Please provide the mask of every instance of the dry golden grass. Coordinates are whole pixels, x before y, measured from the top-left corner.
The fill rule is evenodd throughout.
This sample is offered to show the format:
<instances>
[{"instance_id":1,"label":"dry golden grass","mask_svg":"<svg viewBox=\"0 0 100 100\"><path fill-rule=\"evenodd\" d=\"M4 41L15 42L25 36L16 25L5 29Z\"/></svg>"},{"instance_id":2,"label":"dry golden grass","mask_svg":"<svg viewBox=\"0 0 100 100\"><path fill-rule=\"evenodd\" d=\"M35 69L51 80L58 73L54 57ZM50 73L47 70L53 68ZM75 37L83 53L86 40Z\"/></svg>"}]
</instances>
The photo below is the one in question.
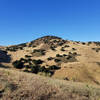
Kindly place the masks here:
<instances>
[{"instance_id":1,"label":"dry golden grass","mask_svg":"<svg viewBox=\"0 0 100 100\"><path fill-rule=\"evenodd\" d=\"M95 86L87 84L80 83L76 82L72 82L66 81L61 80L53 79L46 77L41 76L29 73L21 72L9 69L4 69L0 68L0 100L99 100L100 98L100 88L99 86Z\"/></svg>"}]
</instances>

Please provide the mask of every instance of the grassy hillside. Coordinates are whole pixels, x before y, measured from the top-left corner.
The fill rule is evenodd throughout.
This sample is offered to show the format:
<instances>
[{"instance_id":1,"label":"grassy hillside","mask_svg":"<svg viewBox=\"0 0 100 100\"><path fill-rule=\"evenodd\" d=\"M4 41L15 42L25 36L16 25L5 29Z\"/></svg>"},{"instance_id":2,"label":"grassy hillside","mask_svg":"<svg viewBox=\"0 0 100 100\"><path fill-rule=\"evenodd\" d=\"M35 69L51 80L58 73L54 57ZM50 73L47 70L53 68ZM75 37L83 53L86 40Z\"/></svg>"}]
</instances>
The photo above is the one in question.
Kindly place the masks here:
<instances>
[{"instance_id":1,"label":"grassy hillside","mask_svg":"<svg viewBox=\"0 0 100 100\"><path fill-rule=\"evenodd\" d=\"M74 41L64 40L58 37L52 36L45 36L30 42L17 45L9 46L6 47L0 46L0 100L100 100L100 42L86 42L88 43Z\"/></svg>"},{"instance_id":2,"label":"grassy hillside","mask_svg":"<svg viewBox=\"0 0 100 100\"><path fill-rule=\"evenodd\" d=\"M22 72L9 69L0 68L0 100L100 100L100 88L99 86L95 86L87 84L86 84L75 82L64 81L50 78L37 75L29 73Z\"/></svg>"},{"instance_id":3,"label":"grassy hillside","mask_svg":"<svg viewBox=\"0 0 100 100\"><path fill-rule=\"evenodd\" d=\"M52 36L45 36L30 42L12 46L5 47L1 47L0 56L0 64L4 67L9 67L9 68L21 70L27 72L31 72L37 74L48 76L55 78L69 81L80 82L89 83L97 85L100 85L100 43L98 42L86 42L88 43L74 41L64 40L58 37Z\"/></svg>"}]
</instances>

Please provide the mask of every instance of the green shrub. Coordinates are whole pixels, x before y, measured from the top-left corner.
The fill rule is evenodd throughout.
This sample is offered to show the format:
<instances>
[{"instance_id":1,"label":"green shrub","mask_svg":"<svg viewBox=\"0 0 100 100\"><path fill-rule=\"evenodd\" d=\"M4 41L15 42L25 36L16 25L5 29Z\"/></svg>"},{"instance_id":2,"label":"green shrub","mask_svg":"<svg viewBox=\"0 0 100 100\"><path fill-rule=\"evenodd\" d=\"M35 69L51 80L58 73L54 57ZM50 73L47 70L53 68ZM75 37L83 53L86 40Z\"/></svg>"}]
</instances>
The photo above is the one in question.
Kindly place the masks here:
<instances>
[{"instance_id":1,"label":"green shrub","mask_svg":"<svg viewBox=\"0 0 100 100\"><path fill-rule=\"evenodd\" d=\"M61 51L65 51L63 47L62 46Z\"/></svg>"},{"instance_id":2,"label":"green shrub","mask_svg":"<svg viewBox=\"0 0 100 100\"><path fill-rule=\"evenodd\" d=\"M30 58L32 56L29 55L25 55L26 58Z\"/></svg>"},{"instance_id":3,"label":"green shrub","mask_svg":"<svg viewBox=\"0 0 100 100\"><path fill-rule=\"evenodd\" d=\"M78 55L76 51L75 53L74 51L73 56L77 56Z\"/></svg>"},{"instance_id":4,"label":"green shrub","mask_svg":"<svg viewBox=\"0 0 100 100\"><path fill-rule=\"evenodd\" d=\"M62 60L58 59L53 60L56 62L60 62Z\"/></svg>"},{"instance_id":5,"label":"green shrub","mask_svg":"<svg viewBox=\"0 0 100 100\"><path fill-rule=\"evenodd\" d=\"M29 66L31 67L31 72L37 74L40 70L40 66L38 65L34 66L34 65Z\"/></svg>"},{"instance_id":6,"label":"green shrub","mask_svg":"<svg viewBox=\"0 0 100 100\"><path fill-rule=\"evenodd\" d=\"M70 55L68 55L67 59L66 57L68 63L69 62L76 62L78 60L74 57L76 56Z\"/></svg>"},{"instance_id":7,"label":"green shrub","mask_svg":"<svg viewBox=\"0 0 100 100\"><path fill-rule=\"evenodd\" d=\"M87 43L83 42L81 43L84 45Z\"/></svg>"},{"instance_id":8,"label":"green shrub","mask_svg":"<svg viewBox=\"0 0 100 100\"><path fill-rule=\"evenodd\" d=\"M39 59L40 60L33 60L33 63L37 65L40 64L41 64L45 61L43 61Z\"/></svg>"},{"instance_id":9,"label":"green shrub","mask_svg":"<svg viewBox=\"0 0 100 100\"><path fill-rule=\"evenodd\" d=\"M17 60L12 63L15 68L22 69L24 67L24 63L19 60L20 61Z\"/></svg>"},{"instance_id":10,"label":"green shrub","mask_svg":"<svg viewBox=\"0 0 100 100\"><path fill-rule=\"evenodd\" d=\"M67 59L72 59L72 56L70 55L68 55Z\"/></svg>"},{"instance_id":11,"label":"green shrub","mask_svg":"<svg viewBox=\"0 0 100 100\"><path fill-rule=\"evenodd\" d=\"M49 66L49 70L57 70L61 68L55 65L51 65L53 66Z\"/></svg>"},{"instance_id":12,"label":"green shrub","mask_svg":"<svg viewBox=\"0 0 100 100\"><path fill-rule=\"evenodd\" d=\"M69 55L63 54L64 57L67 56Z\"/></svg>"},{"instance_id":13,"label":"green shrub","mask_svg":"<svg viewBox=\"0 0 100 100\"><path fill-rule=\"evenodd\" d=\"M49 70L51 69L45 68L45 66L42 66L42 67L38 65L37 66L31 65L31 72L36 74L40 72L45 73L46 76L52 76L54 73L54 71Z\"/></svg>"},{"instance_id":14,"label":"green shrub","mask_svg":"<svg viewBox=\"0 0 100 100\"><path fill-rule=\"evenodd\" d=\"M55 59L52 57L50 57L46 59L49 61Z\"/></svg>"},{"instance_id":15,"label":"green shrub","mask_svg":"<svg viewBox=\"0 0 100 100\"><path fill-rule=\"evenodd\" d=\"M96 62L99 66L100 66L100 62Z\"/></svg>"},{"instance_id":16,"label":"green shrub","mask_svg":"<svg viewBox=\"0 0 100 100\"><path fill-rule=\"evenodd\" d=\"M63 46L66 48L67 47L71 47L68 45Z\"/></svg>"},{"instance_id":17,"label":"green shrub","mask_svg":"<svg viewBox=\"0 0 100 100\"><path fill-rule=\"evenodd\" d=\"M91 48L97 52L99 52L100 50L100 48Z\"/></svg>"},{"instance_id":18,"label":"green shrub","mask_svg":"<svg viewBox=\"0 0 100 100\"><path fill-rule=\"evenodd\" d=\"M73 48L71 49L75 51L77 49Z\"/></svg>"},{"instance_id":19,"label":"green shrub","mask_svg":"<svg viewBox=\"0 0 100 100\"><path fill-rule=\"evenodd\" d=\"M53 46L49 47L52 48L50 49L55 51L56 50L55 47L51 47Z\"/></svg>"},{"instance_id":20,"label":"green shrub","mask_svg":"<svg viewBox=\"0 0 100 100\"><path fill-rule=\"evenodd\" d=\"M46 72L46 70L45 66L42 66L39 71L42 72Z\"/></svg>"},{"instance_id":21,"label":"green shrub","mask_svg":"<svg viewBox=\"0 0 100 100\"><path fill-rule=\"evenodd\" d=\"M59 44L57 45L61 46L65 43L63 42L59 42Z\"/></svg>"},{"instance_id":22,"label":"green shrub","mask_svg":"<svg viewBox=\"0 0 100 100\"><path fill-rule=\"evenodd\" d=\"M93 43L97 45L95 46L100 46L100 42L94 42Z\"/></svg>"},{"instance_id":23,"label":"green shrub","mask_svg":"<svg viewBox=\"0 0 100 100\"><path fill-rule=\"evenodd\" d=\"M62 57L62 55L58 54L56 54L56 57Z\"/></svg>"},{"instance_id":24,"label":"green shrub","mask_svg":"<svg viewBox=\"0 0 100 100\"><path fill-rule=\"evenodd\" d=\"M41 49L34 49L32 53L34 55L38 56L45 55L45 50Z\"/></svg>"}]
</instances>

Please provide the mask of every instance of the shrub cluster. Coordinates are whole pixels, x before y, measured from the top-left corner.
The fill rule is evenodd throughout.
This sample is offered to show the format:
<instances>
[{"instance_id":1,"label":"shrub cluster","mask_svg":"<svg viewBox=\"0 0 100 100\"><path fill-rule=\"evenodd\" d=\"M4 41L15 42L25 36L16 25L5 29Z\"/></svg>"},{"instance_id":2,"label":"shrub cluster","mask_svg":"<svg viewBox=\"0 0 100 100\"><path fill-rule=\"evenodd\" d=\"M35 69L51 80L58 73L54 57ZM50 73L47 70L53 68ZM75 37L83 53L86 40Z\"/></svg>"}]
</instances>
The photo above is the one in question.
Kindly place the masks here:
<instances>
[{"instance_id":1,"label":"shrub cluster","mask_svg":"<svg viewBox=\"0 0 100 100\"><path fill-rule=\"evenodd\" d=\"M55 65L49 66L47 69L45 66L41 66L41 64L45 61L39 60L41 59L36 60L28 59L21 58L20 60L17 60L12 63L15 68L20 69L25 68L25 70L23 71L27 72L31 72L37 74L40 72L47 74L50 76L52 76L54 73L54 71L59 69L61 68ZM26 66L25 63L28 63Z\"/></svg>"},{"instance_id":2,"label":"shrub cluster","mask_svg":"<svg viewBox=\"0 0 100 100\"><path fill-rule=\"evenodd\" d=\"M99 52L100 50L100 48L91 48L97 52Z\"/></svg>"},{"instance_id":3,"label":"shrub cluster","mask_svg":"<svg viewBox=\"0 0 100 100\"><path fill-rule=\"evenodd\" d=\"M71 47L69 45L65 45L64 48L69 47Z\"/></svg>"},{"instance_id":4,"label":"shrub cluster","mask_svg":"<svg viewBox=\"0 0 100 100\"><path fill-rule=\"evenodd\" d=\"M61 68L61 67L54 65L51 66L50 65L48 69L51 70L57 70Z\"/></svg>"},{"instance_id":5,"label":"shrub cluster","mask_svg":"<svg viewBox=\"0 0 100 100\"><path fill-rule=\"evenodd\" d=\"M98 41L99 42L92 42L97 45L95 46L100 46L100 42Z\"/></svg>"},{"instance_id":6,"label":"shrub cluster","mask_svg":"<svg viewBox=\"0 0 100 100\"><path fill-rule=\"evenodd\" d=\"M22 49L27 46L26 43L22 43L24 44L14 45L16 46L11 46L6 48L7 51L13 51L14 52L20 49L20 50L24 50Z\"/></svg>"},{"instance_id":7,"label":"shrub cluster","mask_svg":"<svg viewBox=\"0 0 100 100\"><path fill-rule=\"evenodd\" d=\"M46 54L44 53L46 53L44 49L34 49L32 53L32 55L37 56L42 56Z\"/></svg>"},{"instance_id":8,"label":"shrub cluster","mask_svg":"<svg viewBox=\"0 0 100 100\"><path fill-rule=\"evenodd\" d=\"M50 49L54 51L56 50L54 46L50 46Z\"/></svg>"},{"instance_id":9,"label":"shrub cluster","mask_svg":"<svg viewBox=\"0 0 100 100\"><path fill-rule=\"evenodd\" d=\"M69 62L73 62L77 61L76 58L76 56L78 56L77 52L73 52L72 54L70 51L68 55L64 54L63 55L57 54L55 59L53 60L57 63L65 62L65 63Z\"/></svg>"}]
</instances>

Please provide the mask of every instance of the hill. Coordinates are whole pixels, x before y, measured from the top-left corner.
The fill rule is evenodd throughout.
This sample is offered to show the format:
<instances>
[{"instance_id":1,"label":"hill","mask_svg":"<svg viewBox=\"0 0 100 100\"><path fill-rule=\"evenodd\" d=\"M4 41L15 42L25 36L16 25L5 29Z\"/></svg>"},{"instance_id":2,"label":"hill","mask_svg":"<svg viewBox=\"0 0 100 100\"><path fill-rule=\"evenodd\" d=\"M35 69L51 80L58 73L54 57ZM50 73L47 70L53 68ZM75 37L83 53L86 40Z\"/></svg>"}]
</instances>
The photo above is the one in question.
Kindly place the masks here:
<instances>
[{"instance_id":1,"label":"hill","mask_svg":"<svg viewBox=\"0 0 100 100\"><path fill-rule=\"evenodd\" d=\"M64 40L58 37L52 36L45 36L30 42L12 46L7 47L6 46L4 51L8 52L7 53L7 56L11 58L8 59L10 59L9 63L2 62L3 65L12 67L13 69L12 63L17 60L20 60L21 58L29 60L41 60L44 62L39 66L45 66L46 68L50 66L56 66L60 67L60 69L54 71L52 77L62 79L66 79L70 81L85 82L87 83L100 84L100 51L100 43L98 42L86 42L88 43L81 42ZM29 65L29 63L26 63L26 65ZM24 66L23 71L25 68Z\"/></svg>"},{"instance_id":2,"label":"hill","mask_svg":"<svg viewBox=\"0 0 100 100\"><path fill-rule=\"evenodd\" d=\"M99 100L100 98L100 42L82 42L76 41L64 40L59 37L53 36L46 36L37 39L33 41L16 45L6 46L7 47L0 46L0 99L3 100Z\"/></svg>"}]
</instances>

